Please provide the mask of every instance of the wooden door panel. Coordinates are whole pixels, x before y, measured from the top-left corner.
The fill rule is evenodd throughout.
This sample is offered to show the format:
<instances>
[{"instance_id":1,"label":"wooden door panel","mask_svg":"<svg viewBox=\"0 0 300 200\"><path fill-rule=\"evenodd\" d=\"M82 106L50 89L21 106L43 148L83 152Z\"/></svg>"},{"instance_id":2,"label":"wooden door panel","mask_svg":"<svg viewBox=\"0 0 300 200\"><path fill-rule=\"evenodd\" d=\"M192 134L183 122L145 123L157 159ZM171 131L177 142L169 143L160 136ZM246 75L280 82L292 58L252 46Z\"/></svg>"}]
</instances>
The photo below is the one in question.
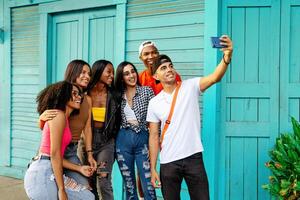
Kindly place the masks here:
<instances>
[{"instance_id":1,"label":"wooden door panel","mask_svg":"<svg viewBox=\"0 0 300 200\"><path fill-rule=\"evenodd\" d=\"M281 93L280 98L280 132L292 131L291 123L290 118L291 116L295 117L299 122L300 118L300 58L299 53L300 37L299 39L300 31L300 2L295 0L291 0L285 2L282 6L282 11L284 14L281 19L282 26L281 31L282 38L281 43L281 52L280 83L280 89Z\"/></svg>"},{"instance_id":2,"label":"wooden door panel","mask_svg":"<svg viewBox=\"0 0 300 200\"><path fill-rule=\"evenodd\" d=\"M74 59L82 59L82 53L83 49L82 43L83 27L82 14L80 12L76 13L60 14L53 16L52 30L52 39L53 37L52 44L52 82L63 80L66 67L69 62Z\"/></svg>"},{"instance_id":3,"label":"wooden door panel","mask_svg":"<svg viewBox=\"0 0 300 200\"><path fill-rule=\"evenodd\" d=\"M84 37L84 44L87 45L85 55L84 57L88 60L91 64L97 60L101 59L105 59L110 61L115 65L118 63L114 63L115 35L115 10L111 8L101 9L101 11L89 11L84 13L85 28L84 28L87 32Z\"/></svg>"},{"instance_id":4,"label":"wooden door panel","mask_svg":"<svg viewBox=\"0 0 300 200\"><path fill-rule=\"evenodd\" d=\"M220 159L220 173L225 174L224 181L219 184L221 188L225 183L225 194L220 194L218 198L231 200L250 199L270 199L269 194L260 187L268 181L268 172L265 168L264 164L268 159L268 152L274 139L278 133L278 117L279 109L278 105L279 85L279 81L278 56L279 34L270 36L270 32L279 31L279 17L280 5L278 1L231 1L226 3L223 17L225 26L234 43L234 52L232 62L221 88L221 133L222 131L221 145L222 159Z\"/></svg>"}]
</instances>

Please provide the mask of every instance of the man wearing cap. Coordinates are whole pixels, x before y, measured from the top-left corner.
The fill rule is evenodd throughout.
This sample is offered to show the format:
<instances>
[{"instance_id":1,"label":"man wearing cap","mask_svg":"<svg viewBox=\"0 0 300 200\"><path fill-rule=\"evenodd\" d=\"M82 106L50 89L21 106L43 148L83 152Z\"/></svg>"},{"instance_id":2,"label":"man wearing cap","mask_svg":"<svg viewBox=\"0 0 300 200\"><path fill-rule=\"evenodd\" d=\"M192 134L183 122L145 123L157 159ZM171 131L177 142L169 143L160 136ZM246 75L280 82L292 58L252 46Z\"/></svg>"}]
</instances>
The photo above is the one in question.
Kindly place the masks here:
<instances>
[{"instance_id":1,"label":"man wearing cap","mask_svg":"<svg viewBox=\"0 0 300 200\"><path fill-rule=\"evenodd\" d=\"M139 47L139 57L144 64L146 68L144 71L139 74L139 78L141 85L146 86L150 86L153 90L155 95L156 95L162 90L162 86L161 83L156 82L156 81L153 77L152 71L151 70L154 62L157 58L159 55L158 49L157 48L154 42L150 41L145 41L141 43ZM177 81L181 81L180 75L176 74L176 79Z\"/></svg>"},{"instance_id":2,"label":"man wearing cap","mask_svg":"<svg viewBox=\"0 0 300 200\"><path fill-rule=\"evenodd\" d=\"M225 35L220 38L222 44L228 47L221 49L223 52L223 57L213 73L207 76L189 79L182 82L176 81L176 73L171 60L167 55L160 55L153 64L152 69L152 73L155 79L161 82L163 89L159 94L150 100L147 115L150 130L149 139L150 165L151 167L151 182L154 187L162 187L162 193L165 200L179 200L182 180L185 179L191 199L204 200L208 200L209 196L208 181L202 158L203 147L201 141L200 111L198 102L200 94L217 82L219 82L225 73L230 62L233 49L231 39ZM160 178L156 170L157 156L160 148ZM159 134L161 129L161 137Z\"/></svg>"},{"instance_id":3,"label":"man wearing cap","mask_svg":"<svg viewBox=\"0 0 300 200\"><path fill-rule=\"evenodd\" d=\"M139 74L139 80L141 85L143 86L147 86L151 87L154 92L155 96L156 95L163 89L161 83L157 82L153 77L152 71L151 70L154 62L157 58L159 56L159 52L155 43L151 41L145 41L140 44L139 49L139 57L142 62L143 62L146 69ZM139 176L137 176L137 181L138 189L140 197L144 197L143 193ZM176 75L176 79L177 81L181 81L181 77L177 74Z\"/></svg>"}]
</instances>

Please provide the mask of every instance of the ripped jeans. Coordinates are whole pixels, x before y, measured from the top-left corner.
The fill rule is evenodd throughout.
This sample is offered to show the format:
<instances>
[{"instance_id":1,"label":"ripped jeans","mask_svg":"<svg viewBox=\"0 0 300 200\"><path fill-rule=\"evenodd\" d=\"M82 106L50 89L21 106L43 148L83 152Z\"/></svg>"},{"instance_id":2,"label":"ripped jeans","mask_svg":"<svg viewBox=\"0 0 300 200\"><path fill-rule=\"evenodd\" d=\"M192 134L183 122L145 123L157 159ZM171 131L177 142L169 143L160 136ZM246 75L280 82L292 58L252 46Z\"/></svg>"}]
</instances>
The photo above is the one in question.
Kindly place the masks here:
<instances>
[{"instance_id":1,"label":"ripped jeans","mask_svg":"<svg viewBox=\"0 0 300 200\"><path fill-rule=\"evenodd\" d=\"M116 150L117 160L123 179L125 183L126 195L126 200L138 200L136 185L135 170L135 162L140 176L140 177L144 194L144 199L149 200L156 199L155 190L151 183L150 163L148 153L149 153L148 146L148 131L142 130L141 132L137 133L130 129L120 129L116 139Z\"/></svg>"},{"instance_id":2,"label":"ripped jeans","mask_svg":"<svg viewBox=\"0 0 300 200\"><path fill-rule=\"evenodd\" d=\"M95 172L95 176L97 173L96 179L97 191L99 198L99 199L108 200L113 200L114 198L113 194L112 181L112 171L113 165L115 158L115 141L112 137L107 143L99 145L94 151L94 157L96 160L98 164L98 168L96 174Z\"/></svg>"},{"instance_id":3,"label":"ripped jeans","mask_svg":"<svg viewBox=\"0 0 300 200\"><path fill-rule=\"evenodd\" d=\"M51 160L45 160L39 159L32 162L29 167L25 174L24 181L24 187L27 195L29 199L36 200L54 200L58 199L58 191L55 179L52 168ZM72 179L64 175L65 189L69 200L94 200L95 198L93 194L87 188L82 185L78 184Z\"/></svg>"},{"instance_id":4,"label":"ripped jeans","mask_svg":"<svg viewBox=\"0 0 300 200\"><path fill-rule=\"evenodd\" d=\"M77 165L81 165L82 164L80 160L77 155L77 152L78 144L74 143L70 143L67 147L64 153L64 158L72 163ZM69 177L74 179L76 182L81 184L82 185L89 187L89 185L88 178L83 175L82 174L78 172L73 170L67 169L64 168L64 174Z\"/></svg>"}]
</instances>

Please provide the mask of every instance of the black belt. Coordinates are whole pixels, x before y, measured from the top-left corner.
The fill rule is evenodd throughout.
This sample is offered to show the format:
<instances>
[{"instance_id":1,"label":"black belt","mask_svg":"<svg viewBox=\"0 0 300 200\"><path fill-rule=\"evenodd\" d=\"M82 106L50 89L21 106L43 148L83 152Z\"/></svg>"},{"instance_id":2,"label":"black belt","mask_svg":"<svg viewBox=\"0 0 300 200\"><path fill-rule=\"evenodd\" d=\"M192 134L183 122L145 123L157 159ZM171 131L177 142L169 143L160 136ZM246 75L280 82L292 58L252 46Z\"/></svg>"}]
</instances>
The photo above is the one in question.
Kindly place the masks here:
<instances>
[{"instance_id":1,"label":"black belt","mask_svg":"<svg viewBox=\"0 0 300 200\"><path fill-rule=\"evenodd\" d=\"M41 160L50 160L50 157L45 155L42 155L38 158Z\"/></svg>"},{"instance_id":2,"label":"black belt","mask_svg":"<svg viewBox=\"0 0 300 200\"><path fill-rule=\"evenodd\" d=\"M32 163L33 162L39 160L50 160L50 157L46 155L39 155L41 156L36 156L31 159L27 166L28 169Z\"/></svg>"},{"instance_id":3,"label":"black belt","mask_svg":"<svg viewBox=\"0 0 300 200\"><path fill-rule=\"evenodd\" d=\"M50 160L50 156L44 155L38 155L40 156L36 156L32 158L32 161L41 160Z\"/></svg>"}]
</instances>

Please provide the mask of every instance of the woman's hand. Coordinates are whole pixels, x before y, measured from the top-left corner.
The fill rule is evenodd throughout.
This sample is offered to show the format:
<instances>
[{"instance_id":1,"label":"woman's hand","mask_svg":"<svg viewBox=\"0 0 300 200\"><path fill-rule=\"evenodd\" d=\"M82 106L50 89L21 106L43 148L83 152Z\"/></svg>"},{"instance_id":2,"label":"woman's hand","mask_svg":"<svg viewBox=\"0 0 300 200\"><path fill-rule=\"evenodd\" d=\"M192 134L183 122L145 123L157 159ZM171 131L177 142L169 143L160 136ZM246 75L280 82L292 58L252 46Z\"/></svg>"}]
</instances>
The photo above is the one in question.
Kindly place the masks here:
<instances>
[{"instance_id":1,"label":"woman's hand","mask_svg":"<svg viewBox=\"0 0 300 200\"><path fill-rule=\"evenodd\" d=\"M88 151L88 162L89 162L91 169L92 167L92 169L94 173L97 169L97 163L94 158L92 154L93 153L89 153Z\"/></svg>"},{"instance_id":2,"label":"woman's hand","mask_svg":"<svg viewBox=\"0 0 300 200\"><path fill-rule=\"evenodd\" d=\"M57 116L58 110L56 109L48 109L50 110L46 110L40 115L39 120L41 121L45 121L43 122L50 120L51 120L55 117Z\"/></svg>"},{"instance_id":3,"label":"woman's hand","mask_svg":"<svg viewBox=\"0 0 300 200\"><path fill-rule=\"evenodd\" d=\"M93 168L87 165L84 165L80 166L80 173L87 177L93 176L91 175L94 173Z\"/></svg>"},{"instance_id":4,"label":"woman's hand","mask_svg":"<svg viewBox=\"0 0 300 200\"><path fill-rule=\"evenodd\" d=\"M58 192L58 199L61 200L68 200L67 194L66 193L64 189L59 189Z\"/></svg>"}]
</instances>

